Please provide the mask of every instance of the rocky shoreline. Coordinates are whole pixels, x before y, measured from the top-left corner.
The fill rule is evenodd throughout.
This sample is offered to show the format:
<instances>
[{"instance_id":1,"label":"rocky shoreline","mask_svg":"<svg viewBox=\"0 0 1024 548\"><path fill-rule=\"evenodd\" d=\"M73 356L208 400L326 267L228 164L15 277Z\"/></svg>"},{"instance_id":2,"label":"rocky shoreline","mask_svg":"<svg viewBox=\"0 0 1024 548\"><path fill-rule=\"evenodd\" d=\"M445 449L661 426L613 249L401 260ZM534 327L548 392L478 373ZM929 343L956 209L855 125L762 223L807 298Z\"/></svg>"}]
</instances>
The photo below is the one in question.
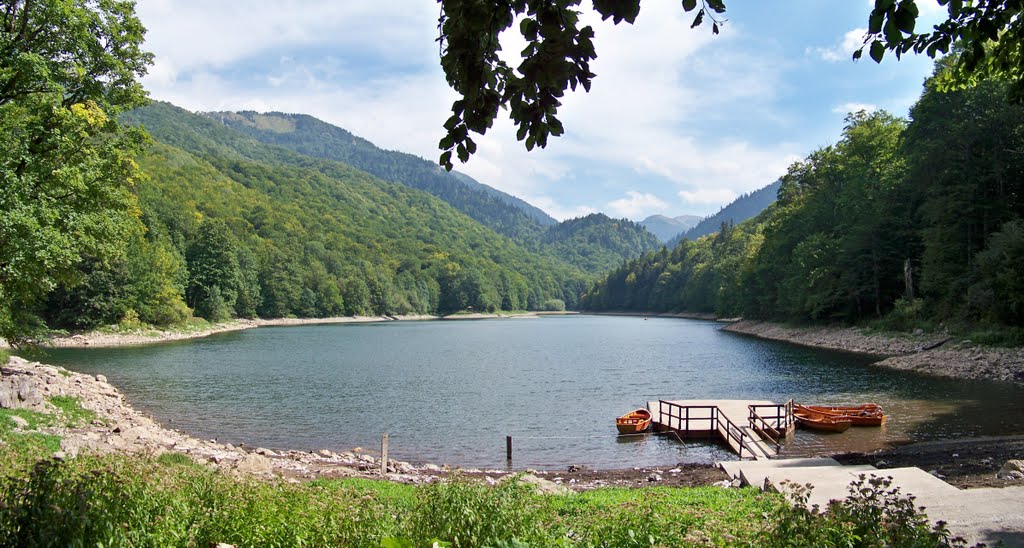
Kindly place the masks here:
<instances>
[{"instance_id":1,"label":"rocky shoreline","mask_svg":"<svg viewBox=\"0 0 1024 548\"><path fill-rule=\"evenodd\" d=\"M721 482L729 486L727 474L712 465L692 464L655 468L601 471L584 466L570 465L564 470L520 471L489 469L463 469L431 464L416 464L388 459L387 474L381 474L381 459L362 448L339 452L324 449L313 452L271 449L219 443L215 440L200 440L180 431L166 428L150 417L133 408L123 395L101 375L90 376L12 356L6 365L0 366L0 407L26 409L51 415L57 411L47 400L55 396L75 397L82 407L95 413L97 417L87 424L39 428L39 432L60 437L60 451L53 456L62 459L73 458L80 454L135 454L154 458L164 453L174 452L186 455L195 461L226 472L267 478L280 477L292 481L351 477L374 478L412 484L428 483L456 472L491 484L515 473L547 492L590 489L606 486L634 487L649 485L694 486Z\"/></svg>"},{"instance_id":2,"label":"rocky shoreline","mask_svg":"<svg viewBox=\"0 0 1024 548\"><path fill-rule=\"evenodd\" d=\"M902 336L870 334L856 327L793 327L767 322L742 320L723 327L724 331L818 348L867 354L879 357L878 366L932 375L964 379L988 380L1024 384L1024 348L990 348L977 346L968 341L953 342L949 336L921 333Z\"/></svg>"}]
</instances>

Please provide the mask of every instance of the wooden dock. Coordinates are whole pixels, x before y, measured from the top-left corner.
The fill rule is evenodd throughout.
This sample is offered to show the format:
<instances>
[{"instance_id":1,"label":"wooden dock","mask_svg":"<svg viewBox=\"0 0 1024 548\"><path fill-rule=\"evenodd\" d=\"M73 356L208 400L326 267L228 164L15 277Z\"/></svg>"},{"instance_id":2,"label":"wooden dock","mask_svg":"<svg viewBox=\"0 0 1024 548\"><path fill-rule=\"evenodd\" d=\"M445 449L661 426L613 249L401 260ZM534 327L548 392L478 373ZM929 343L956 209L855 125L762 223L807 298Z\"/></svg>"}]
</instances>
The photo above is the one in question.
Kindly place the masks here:
<instances>
[{"instance_id":1,"label":"wooden dock","mask_svg":"<svg viewBox=\"0 0 1024 548\"><path fill-rule=\"evenodd\" d=\"M777 457L780 449L780 439L793 431L792 400L784 404L763 400L659 400L646 403L652 415L652 425L656 431L671 431L684 438L719 438L742 458L761 460Z\"/></svg>"}]
</instances>

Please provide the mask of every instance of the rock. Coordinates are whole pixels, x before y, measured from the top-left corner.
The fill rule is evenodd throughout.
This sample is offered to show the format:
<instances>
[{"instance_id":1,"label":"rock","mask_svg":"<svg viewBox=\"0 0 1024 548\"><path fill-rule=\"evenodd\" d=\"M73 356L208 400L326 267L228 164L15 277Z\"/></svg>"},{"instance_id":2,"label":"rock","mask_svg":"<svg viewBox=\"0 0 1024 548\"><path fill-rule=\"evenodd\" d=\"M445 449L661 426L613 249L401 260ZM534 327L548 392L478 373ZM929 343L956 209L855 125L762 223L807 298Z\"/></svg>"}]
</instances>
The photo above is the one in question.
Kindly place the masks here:
<instances>
[{"instance_id":1,"label":"rock","mask_svg":"<svg viewBox=\"0 0 1024 548\"><path fill-rule=\"evenodd\" d=\"M239 473L250 474L268 475L273 473L273 465L271 460L264 456L255 454L247 454L241 458L234 464L233 469Z\"/></svg>"},{"instance_id":2,"label":"rock","mask_svg":"<svg viewBox=\"0 0 1024 548\"><path fill-rule=\"evenodd\" d=\"M43 411L46 405L41 393L36 389L35 385L28 376L15 375L11 376L0 377L0 408L14 409L19 408Z\"/></svg>"},{"instance_id":3,"label":"rock","mask_svg":"<svg viewBox=\"0 0 1024 548\"><path fill-rule=\"evenodd\" d=\"M874 464L875 467L880 469L885 468L889 465L888 464L885 460L881 460Z\"/></svg>"},{"instance_id":4,"label":"rock","mask_svg":"<svg viewBox=\"0 0 1024 548\"><path fill-rule=\"evenodd\" d=\"M19 416L13 415L9 418L13 421L17 428L21 428L23 429L28 427L29 425L28 421Z\"/></svg>"},{"instance_id":5,"label":"rock","mask_svg":"<svg viewBox=\"0 0 1024 548\"><path fill-rule=\"evenodd\" d=\"M535 486L538 492L544 494L553 494L558 495L572 493L567 487L559 485L551 481L540 478L532 474L523 474L521 475L514 475L503 478L503 481L508 481L512 478L517 481L523 484Z\"/></svg>"},{"instance_id":6,"label":"rock","mask_svg":"<svg viewBox=\"0 0 1024 548\"><path fill-rule=\"evenodd\" d=\"M720 482L713 484L719 487L725 488L727 489L732 487L732 482L729 480L723 480Z\"/></svg>"},{"instance_id":7,"label":"rock","mask_svg":"<svg viewBox=\"0 0 1024 548\"><path fill-rule=\"evenodd\" d=\"M916 328L913 332L914 335L917 336L921 336L924 334L924 330L920 328Z\"/></svg>"},{"instance_id":8,"label":"rock","mask_svg":"<svg viewBox=\"0 0 1024 548\"><path fill-rule=\"evenodd\" d=\"M260 447L253 451L259 455L270 457L274 457L279 456L274 451Z\"/></svg>"},{"instance_id":9,"label":"rock","mask_svg":"<svg viewBox=\"0 0 1024 548\"><path fill-rule=\"evenodd\" d=\"M67 457L64 451L56 451L52 455L54 459L58 461L62 461L66 460Z\"/></svg>"},{"instance_id":10,"label":"rock","mask_svg":"<svg viewBox=\"0 0 1024 548\"><path fill-rule=\"evenodd\" d=\"M1008 480L1015 480L1024 479L1024 460L1012 459L1006 462L997 473L997 479Z\"/></svg>"},{"instance_id":11,"label":"rock","mask_svg":"<svg viewBox=\"0 0 1024 548\"><path fill-rule=\"evenodd\" d=\"M731 488L739 488L743 485L742 484L741 480L737 478L738 479L733 479L730 484Z\"/></svg>"},{"instance_id":12,"label":"rock","mask_svg":"<svg viewBox=\"0 0 1024 548\"><path fill-rule=\"evenodd\" d=\"M677 474L681 472L681 469L677 467L677 468L670 469L668 472L673 474Z\"/></svg>"},{"instance_id":13,"label":"rock","mask_svg":"<svg viewBox=\"0 0 1024 548\"><path fill-rule=\"evenodd\" d=\"M95 377L96 381L103 383L107 383L108 382L106 377L105 376L101 374L97 374Z\"/></svg>"},{"instance_id":14,"label":"rock","mask_svg":"<svg viewBox=\"0 0 1024 548\"><path fill-rule=\"evenodd\" d=\"M653 474L648 475L647 480L649 482L655 482L662 481L662 477L661 475L656 473L651 473Z\"/></svg>"},{"instance_id":15,"label":"rock","mask_svg":"<svg viewBox=\"0 0 1024 548\"><path fill-rule=\"evenodd\" d=\"M421 469L425 471L436 472L440 472L442 469L438 466L434 464L426 464L421 467Z\"/></svg>"},{"instance_id":16,"label":"rock","mask_svg":"<svg viewBox=\"0 0 1024 548\"><path fill-rule=\"evenodd\" d=\"M928 473L939 479L946 479L946 476L942 474L937 470L932 470L928 472Z\"/></svg>"},{"instance_id":17,"label":"rock","mask_svg":"<svg viewBox=\"0 0 1024 548\"><path fill-rule=\"evenodd\" d=\"M322 449L316 452L323 457L329 458L333 458L337 457L337 454L329 450L325 449Z\"/></svg>"}]
</instances>

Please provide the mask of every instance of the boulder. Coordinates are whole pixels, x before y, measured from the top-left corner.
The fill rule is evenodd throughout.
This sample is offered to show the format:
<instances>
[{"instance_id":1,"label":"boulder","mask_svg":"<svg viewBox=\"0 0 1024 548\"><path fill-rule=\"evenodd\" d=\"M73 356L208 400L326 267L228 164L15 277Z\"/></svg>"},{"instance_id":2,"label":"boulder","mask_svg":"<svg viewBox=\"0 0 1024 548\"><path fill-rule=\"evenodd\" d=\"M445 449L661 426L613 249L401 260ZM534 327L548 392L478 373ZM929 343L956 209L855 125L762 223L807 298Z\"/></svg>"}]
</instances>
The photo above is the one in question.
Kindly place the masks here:
<instances>
[{"instance_id":1,"label":"boulder","mask_svg":"<svg viewBox=\"0 0 1024 548\"><path fill-rule=\"evenodd\" d=\"M11 421L13 421L17 428L23 429L28 427L29 425L28 421L20 416L15 416L10 416Z\"/></svg>"},{"instance_id":2,"label":"boulder","mask_svg":"<svg viewBox=\"0 0 1024 548\"><path fill-rule=\"evenodd\" d=\"M235 463L233 469L239 473L248 474L268 475L273 473L273 468L272 461L268 458L264 456L256 454L246 454Z\"/></svg>"},{"instance_id":3,"label":"boulder","mask_svg":"<svg viewBox=\"0 0 1024 548\"><path fill-rule=\"evenodd\" d=\"M1024 460L1012 459L1006 462L997 473L997 478L1005 480L1015 480L1024 479Z\"/></svg>"},{"instance_id":4,"label":"boulder","mask_svg":"<svg viewBox=\"0 0 1024 548\"><path fill-rule=\"evenodd\" d=\"M523 474L519 475L512 475L502 479L505 481L513 480L525 484L534 486L539 493L559 495L568 494L572 492L569 488L557 484L551 481L540 478L532 474Z\"/></svg>"},{"instance_id":5,"label":"boulder","mask_svg":"<svg viewBox=\"0 0 1024 548\"><path fill-rule=\"evenodd\" d=\"M6 408L13 409L20 408L38 411L45 411L46 405L43 397L28 377L18 375L0 377L0 408Z\"/></svg>"}]
</instances>

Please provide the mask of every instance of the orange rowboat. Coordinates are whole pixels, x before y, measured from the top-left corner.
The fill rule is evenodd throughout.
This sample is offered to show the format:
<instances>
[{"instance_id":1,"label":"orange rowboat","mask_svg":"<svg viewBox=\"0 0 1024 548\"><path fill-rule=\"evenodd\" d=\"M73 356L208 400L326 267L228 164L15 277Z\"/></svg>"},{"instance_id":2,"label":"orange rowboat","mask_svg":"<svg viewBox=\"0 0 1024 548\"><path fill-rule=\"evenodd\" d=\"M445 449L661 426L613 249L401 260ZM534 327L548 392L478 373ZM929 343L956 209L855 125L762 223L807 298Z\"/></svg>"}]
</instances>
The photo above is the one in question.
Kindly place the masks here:
<instances>
[{"instance_id":1,"label":"orange rowboat","mask_svg":"<svg viewBox=\"0 0 1024 548\"><path fill-rule=\"evenodd\" d=\"M650 412L646 409L641 408L616 418L616 426L620 434L632 434L645 431L650 427L652 416Z\"/></svg>"},{"instance_id":2,"label":"orange rowboat","mask_svg":"<svg viewBox=\"0 0 1024 548\"><path fill-rule=\"evenodd\" d=\"M813 406L796 404L793 409L808 412L818 413L833 417L842 418L849 418L853 426L881 426L888 419L881 407L876 404L871 403L858 406Z\"/></svg>"},{"instance_id":3,"label":"orange rowboat","mask_svg":"<svg viewBox=\"0 0 1024 548\"><path fill-rule=\"evenodd\" d=\"M793 413L797 423L802 427L827 432L843 432L850 428L852 422L849 418L843 417L835 417L820 413L803 409L803 410L794 408Z\"/></svg>"}]
</instances>

